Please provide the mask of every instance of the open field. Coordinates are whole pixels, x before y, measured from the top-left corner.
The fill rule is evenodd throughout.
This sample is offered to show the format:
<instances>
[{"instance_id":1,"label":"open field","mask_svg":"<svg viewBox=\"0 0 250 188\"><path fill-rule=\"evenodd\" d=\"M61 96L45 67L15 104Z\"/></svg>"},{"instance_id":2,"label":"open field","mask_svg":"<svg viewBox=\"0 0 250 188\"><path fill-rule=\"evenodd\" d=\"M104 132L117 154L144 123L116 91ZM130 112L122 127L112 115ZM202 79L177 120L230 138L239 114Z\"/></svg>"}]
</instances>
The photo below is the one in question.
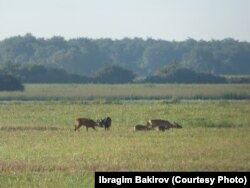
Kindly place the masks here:
<instances>
[{"instance_id":1,"label":"open field","mask_svg":"<svg viewBox=\"0 0 250 188\"><path fill-rule=\"evenodd\" d=\"M78 102L86 103L90 102L99 103L116 103L122 100L130 101L137 100L153 100L174 101L184 99L190 100L197 99L216 99L214 100L223 99L227 100L250 99L250 84L176 84L153 84L111 85L83 84L25 84L25 92L0 92L0 101L14 101L18 100L25 101L47 101L70 102Z\"/></svg>"},{"instance_id":2,"label":"open field","mask_svg":"<svg viewBox=\"0 0 250 188\"><path fill-rule=\"evenodd\" d=\"M83 104L61 103L0 103L0 187L84 187L94 187L94 171L101 171L250 171L250 105L249 101L239 102L231 102L225 101L183 103L117 104ZM110 131L106 132L100 128L96 131L90 129L87 133L83 127L79 132L73 132L73 122L76 117L86 117L98 119L109 115L112 119L112 126ZM152 131L146 132L133 132L133 126L137 124L144 124L150 118L159 118L179 122L184 129L173 129L163 132Z\"/></svg>"}]
</instances>

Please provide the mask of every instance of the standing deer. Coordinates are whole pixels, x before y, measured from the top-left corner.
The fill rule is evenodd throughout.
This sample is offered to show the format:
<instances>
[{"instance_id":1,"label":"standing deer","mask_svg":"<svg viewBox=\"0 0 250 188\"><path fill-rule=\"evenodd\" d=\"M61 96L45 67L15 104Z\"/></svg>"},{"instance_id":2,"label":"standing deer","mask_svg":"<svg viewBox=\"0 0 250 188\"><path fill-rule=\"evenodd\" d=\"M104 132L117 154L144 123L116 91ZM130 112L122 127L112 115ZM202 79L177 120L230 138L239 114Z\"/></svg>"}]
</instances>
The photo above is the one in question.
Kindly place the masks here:
<instances>
[{"instance_id":1,"label":"standing deer","mask_svg":"<svg viewBox=\"0 0 250 188\"><path fill-rule=\"evenodd\" d=\"M79 118L75 120L75 132L77 129L78 131L81 126L86 126L86 127L87 132L89 127L90 127L94 129L94 131L95 129L96 131L95 126L98 126L98 123L91 119L85 118Z\"/></svg>"}]
</instances>

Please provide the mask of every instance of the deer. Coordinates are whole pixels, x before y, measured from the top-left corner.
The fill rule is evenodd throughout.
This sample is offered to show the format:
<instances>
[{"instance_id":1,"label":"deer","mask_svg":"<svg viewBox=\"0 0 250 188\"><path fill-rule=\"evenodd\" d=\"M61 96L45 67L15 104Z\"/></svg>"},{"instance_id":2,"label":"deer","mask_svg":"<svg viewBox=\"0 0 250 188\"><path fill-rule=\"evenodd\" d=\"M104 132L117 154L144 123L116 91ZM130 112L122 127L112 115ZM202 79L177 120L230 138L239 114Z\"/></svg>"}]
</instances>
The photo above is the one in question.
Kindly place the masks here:
<instances>
[{"instance_id":1,"label":"deer","mask_svg":"<svg viewBox=\"0 0 250 188\"><path fill-rule=\"evenodd\" d=\"M173 123L168 122L170 121L165 120L153 119L155 120L151 120L147 121L147 127L152 129L156 129L156 128L161 131L163 131L167 130L171 128L182 128L182 126L175 122Z\"/></svg>"},{"instance_id":2,"label":"deer","mask_svg":"<svg viewBox=\"0 0 250 188\"><path fill-rule=\"evenodd\" d=\"M156 119L152 120L148 120L147 123L147 127L150 128L154 129L157 128L160 130L162 130L162 131L173 127L173 124L166 120L163 120Z\"/></svg>"},{"instance_id":3,"label":"deer","mask_svg":"<svg viewBox=\"0 0 250 188\"><path fill-rule=\"evenodd\" d=\"M166 120L165 120L153 119L155 120L151 120L147 121L147 127L154 129L156 129L157 127L158 130L163 131L167 130L171 128L182 128L182 126L177 123L176 122L172 123Z\"/></svg>"},{"instance_id":4,"label":"deer","mask_svg":"<svg viewBox=\"0 0 250 188\"><path fill-rule=\"evenodd\" d=\"M134 126L134 131L147 131L152 129L148 127L149 126L143 125L137 124L139 125Z\"/></svg>"},{"instance_id":5,"label":"deer","mask_svg":"<svg viewBox=\"0 0 250 188\"><path fill-rule=\"evenodd\" d=\"M95 126L98 126L98 123L95 121L91 119L85 118L77 118L75 121L75 131L78 130L79 132L79 128L82 126L86 126L86 130L87 132L89 127L90 127L94 129L94 131L95 129L96 131Z\"/></svg>"},{"instance_id":6,"label":"deer","mask_svg":"<svg viewBox=\"0 0 250 188\"><path fill-rule=\"evenodd\" d=\"M105 132L107 129L108 131L111 126L111 123L112 121L110 117L106 117L106 118L98 120L97 122L99 125L101 127L105 129Z\"/></svg>"}]
</instances>

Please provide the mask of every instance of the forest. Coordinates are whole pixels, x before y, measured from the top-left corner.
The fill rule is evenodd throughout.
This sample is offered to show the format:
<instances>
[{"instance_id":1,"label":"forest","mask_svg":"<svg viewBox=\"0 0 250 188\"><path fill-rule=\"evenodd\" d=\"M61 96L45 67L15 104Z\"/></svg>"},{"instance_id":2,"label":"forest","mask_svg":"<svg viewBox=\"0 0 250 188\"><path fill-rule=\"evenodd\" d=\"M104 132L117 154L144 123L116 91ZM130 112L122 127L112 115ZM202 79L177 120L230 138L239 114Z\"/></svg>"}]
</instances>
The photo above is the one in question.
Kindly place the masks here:
<instances>
[{"instance_id":1,"label":"forest","mask_svg":"<svg viewBox=\"0 0 250 188\"><path fill-rule=\"evenodd\" d=\"M5 39L0 42L0 68L1 74L12 75L27 83L96 83L128 83L136 81L142 82L177 83L205 83L209 82L214 83L221 83L227 81L219 75L245 75L250 74L250 42L239 41L229 38L223 40L199 41L190 38L184 41L169 41L152 39L130 38L124 38L119 40L115 40L107 38L97 39L81 38L71 39L67 40L60 36L55 36L49 39L41 38L37 38L29 33L23 36L17 36ZM187 75L180 79L178 79L184 75ZM248 82L248 79L243 82Z\"/></svg>"}]
</instances>

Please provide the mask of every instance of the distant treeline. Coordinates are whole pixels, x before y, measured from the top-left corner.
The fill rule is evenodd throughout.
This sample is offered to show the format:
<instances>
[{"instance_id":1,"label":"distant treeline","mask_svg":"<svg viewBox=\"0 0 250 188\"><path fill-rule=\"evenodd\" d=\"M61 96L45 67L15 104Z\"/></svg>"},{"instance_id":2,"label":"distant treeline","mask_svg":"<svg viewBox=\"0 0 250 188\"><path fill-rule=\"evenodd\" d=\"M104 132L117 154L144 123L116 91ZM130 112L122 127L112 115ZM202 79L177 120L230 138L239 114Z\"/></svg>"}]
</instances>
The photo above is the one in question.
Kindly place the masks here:
<instances>
[{"instance_id":1,"label":"distant treeline","mask_svg":"<svg viewBox=\"0 0 250 188\"><path fill-rule=\"evenodd\" d=\"M133 72L138 76L149 76L154 74L158 70L170 64L176 63L186 68L199 72L221 75L222 74L250 74L250 42L242 42L231 39L204 41L198 41L191 39L182 42L158 40L150 39L144 40L140 38L136 38L132 39L126 38L120 40L104 39L94 39L82 38L66 40L62 37L55 37L48 39L40 38L36 38L29 33L24 36L17 36L0 41L0 64L11 62L22 65L36 64L51 68L62 69L69 73L87 76L92 76L98 70L108 64L113 64L118 65Z\"/></svg>"},{"instance_id":2,"label":"distant treeline","mask_svg":"<svg viewBox=\"0 0 250 188\"><path fill-rule=\"evenodd\" d=\"M101 39L94 40L85 38L73 39L68 41L61 37L54 37L50 39L36 38L29 34L28 35L13 37L0 41L0 90L14 90L13 85L18 90L23 90L21 83L117 83L250 83L249 75L245 77L237 76L218 76L222 74L234 75L245 74L250 74L250 43L236 41L232 39L227 39L219 41L196 41L191 39L181 42L157 40L150 39L144 40L139 38L131 39L126 38L121 40Z\"/></svg>"},{"instance_id":3,"label":"distant treeline","mask_svg":"<svg viewBox=\"0 0 250 188\"><path fill-rule=\"evenodd\" d=\"M162 68L157 71L152 75L145 77L137 77L135 73L132 71L122 67L115 64L108 64L96 71L92 76L88 76L78 75L66 72L64 69L49 68L42 65L31 64L27 65L21 65L10 62L6 63L1 65L0 68L0 72L4 75L15 77L15 80L25 83L99 83L112 84L135 83L250 83L250 77L244 76L229 76L225 77L212 74L198 72L179 65L175 63ZM10 83L6 84L10 86Z\"/></svg>"},{"instance_id":4,"label":"distant treeline","mask_svg":"<svg viewBox=\"0 0 250 188\"><path fill-rule=\"evenodd\" d=\"M111 64L106 65L98 70L91 76L85 76L69 73L62 69L50 68L45 67L41 65L35 65L33 64L20 66L9 62L0 66L0 91L14 91L19 90L23 91L24 89L22 83L97 83L112 84L135 83L202 83L250 83L250 76L219 76L212 74L196 72L196 71L183 67L177 64L172 64L162 68L152 75L147 77L137 77L132 71L117 65Z\"/></svg>"}]
</instances>

